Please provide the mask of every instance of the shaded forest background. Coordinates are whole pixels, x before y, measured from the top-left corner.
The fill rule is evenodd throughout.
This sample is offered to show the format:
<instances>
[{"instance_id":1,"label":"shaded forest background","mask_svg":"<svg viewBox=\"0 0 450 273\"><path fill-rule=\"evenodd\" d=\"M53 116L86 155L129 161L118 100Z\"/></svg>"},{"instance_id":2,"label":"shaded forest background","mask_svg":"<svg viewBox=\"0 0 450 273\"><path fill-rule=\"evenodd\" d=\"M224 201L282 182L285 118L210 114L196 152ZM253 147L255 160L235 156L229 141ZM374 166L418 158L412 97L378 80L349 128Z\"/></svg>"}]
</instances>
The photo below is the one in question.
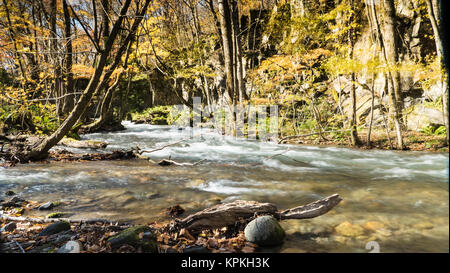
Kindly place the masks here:
<instances>
[{"instance_id":1,"label":"shaded forest background","mask_svg":"<svg viewBox=\"0 0 450 273\"><path fill-rule=\"evenodd\" d=\"M121 129L120 120L129 119L157 124L171 124L167 114L171 105L180 104L192 107L192 97L201 97L205 106L244 104L278 105L280 110L279 124L281 141L347 143L354 146L377 147L377 141L384 140L380 147L395 149L407 149L413 147L443 149L448 146L448 81L444 59L444 36L441 26L441 4L436 0L287 0L283 1L269 0L133 0L118 1L96 0L38 0L18 1L2 0L0 6L0 135L36 134L40 139L21 149L20 153L25 160L41 158L66 135L77 138L79 133Z\"/></svg>"}]
</instances>

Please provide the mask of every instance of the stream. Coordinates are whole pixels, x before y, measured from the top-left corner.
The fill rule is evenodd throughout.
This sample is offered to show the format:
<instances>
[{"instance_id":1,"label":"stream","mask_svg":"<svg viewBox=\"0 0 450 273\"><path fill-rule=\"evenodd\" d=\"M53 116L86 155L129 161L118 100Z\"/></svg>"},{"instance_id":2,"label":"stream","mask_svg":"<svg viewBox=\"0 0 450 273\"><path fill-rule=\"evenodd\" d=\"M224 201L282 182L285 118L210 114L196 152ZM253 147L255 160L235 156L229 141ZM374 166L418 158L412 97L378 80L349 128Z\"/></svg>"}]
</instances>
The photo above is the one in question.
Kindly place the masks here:
<instances>
[{"instance_id":1,"label":"stream","mask_svg":"<svg viewBox=\"0 0 450 273\"><path fill-rule=\"evenodd\" d=\"M209 130L125 123L126 131L85 135L81 138L106 141L109 145L105 151L128 149L138 146L144 150L150 150L186 139L182 142L155 152L145 154L155 161L167 158L180 162L193 163L204 160L196 166L174 166L164 167L142 160L106 161L18 165L12 168L0 168L0 193L11 189L24 198L40 202L59 201L65 204L53 210L68 213L72 219L89 218L104 218L112 220L131 220L137 223L149 223L168 219L165 213L165 208L179 204L186 209L185 216L216 204L238 200L250 200L275 203L280 210L305 204L338 192L344 200L329 213L313 219L281 221L287 235L283 246L260 250L271 252L369 252L365 244L374 240L382 252L449 252L449 154L437 153L385 151L313 146L285 145L226 137ZM93 150L58 147L77 153L95 152ZM33 215L46 216L44 212L35 211Z\"/></svg>"}]
</instances>

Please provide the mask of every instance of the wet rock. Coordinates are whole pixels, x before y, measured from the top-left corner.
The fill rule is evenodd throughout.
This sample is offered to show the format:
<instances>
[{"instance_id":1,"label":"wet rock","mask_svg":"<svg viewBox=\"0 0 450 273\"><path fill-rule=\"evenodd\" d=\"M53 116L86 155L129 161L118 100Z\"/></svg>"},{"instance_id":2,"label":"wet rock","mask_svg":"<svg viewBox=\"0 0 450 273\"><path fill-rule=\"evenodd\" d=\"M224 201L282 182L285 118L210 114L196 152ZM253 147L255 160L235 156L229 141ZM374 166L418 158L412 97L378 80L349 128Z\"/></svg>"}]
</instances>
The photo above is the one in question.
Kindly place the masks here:
<instances>
[{"instance_id":1,"label":"wet rock","mask_svg":"<svg viewBox=\"0 0 450 273\"><path fill-rule=\"evenodd\" d=\"M39 233L39 236L48 236L59 233L65 231L70 230L71 228L69 223L64 221L58 221L60 222L56 222L48 226L43 230Z\"/></svg>"},{"instance_id":2,"label":"wet rock","mask_svg":"<svg viewBox=\"0 0 450 273\"><path fill-rule=\"evenodd\" d=\"M5 192L6 197L7 196L11 196L16 195L16 193L12 191L9 191Z\"/></svg>"},{"instance_id":3,"label":"wet rock","mask_svg":"<svg viewBox=\"0 0 450 273\"><path fill-rule=\"evenodd\" d=\"M380 222L374 221L367 221L363 226L364 229L374 232L384 227L384 224Z\"/></svg>"},{"instance_id":4,"label":"wet rock","mask_svg":"<svg viewBox=\"0 0 450 273\"><path fill-rule=\"evenodd\" d=\"M183 249L183 253L190 253L188 254L197 253L210 253L210 251L206 248L202 246L187 246L187 247Z\"/></svg>"},{"instance_id":5,"label":"wet rock","mask_svg":"<svg viewBox=\"0 0 450 273\"><path fill-rule=\"evenodd\" d=\"M154 232L149 227L145 226L135 226L137 227L132 227L125 230L121 232L117 235L110 238L107 241L113 249L117 249L125 245L130 245L136 248L141 247L144 252L157 253L158 250L156 240L156 236Z\"/></svg>"},{"instance_id":6,"label":"wet rock","mask_svg":"<svg viewBox=\"0 0 450 273\"><path fill-rule=\"evenodd\" d=\"M17 227L16 223L12 222L7 224L0 230L3 231L10 232L14 231Z\"/></svg>"},{"instance_id":7,"label":"wet rock","mask_svg":"<svg viewBox=\"0 0 450 273\"><path fill-rule=\"evenodd\" d=\"M37 209L41 210L50 210L56 206L51 202L48 202L42 205Z\"/></svg>"},{"instance_id":8,"label":"wet rock","mask_svg":"<svg viewBox=\"0 0 450 273\"><path fill-rule=\"evenodd\" d=\"M355 237L363 235L365 232L364 233L364 228L359 225L355 224L351 224L351 223L347 221L338 225L335 229L336 233L340 235L350 237Z\"/></svg>"},{"instance_id":9,"label":"wet rock","mask_svg":"<svg viewBox=\"0 0 450 273\"><path fill-rule=\"evenodd\" d=\"M80 252L82 249L82 244L78 241L69 241L58 250L57 253L80 253Z\"/></svg>"},{"instance_id":10,"label":"wet rock","mask_svg":"<svg viewBox=\"0 0 450 273\"><path fill-rule=\"evenodd\" d=\"M285 232L275 218L271 216L263 216L255 219L249 223L246 227L244 231L245 237L247 240L260 246L273 246L282 244L285 236Z\"/></svg>"},{"instance_id":11,"label":"wet rock","mask_svg":"<svg viewBox=\"0 0 450 273\"><path fill-rule=\"evenodd\" d=\"M26 202L25 199L16 196L12 198L9 201L5 202L0 205L2 208L11 207L20 207Z\"/></svg>"}]
</instances>

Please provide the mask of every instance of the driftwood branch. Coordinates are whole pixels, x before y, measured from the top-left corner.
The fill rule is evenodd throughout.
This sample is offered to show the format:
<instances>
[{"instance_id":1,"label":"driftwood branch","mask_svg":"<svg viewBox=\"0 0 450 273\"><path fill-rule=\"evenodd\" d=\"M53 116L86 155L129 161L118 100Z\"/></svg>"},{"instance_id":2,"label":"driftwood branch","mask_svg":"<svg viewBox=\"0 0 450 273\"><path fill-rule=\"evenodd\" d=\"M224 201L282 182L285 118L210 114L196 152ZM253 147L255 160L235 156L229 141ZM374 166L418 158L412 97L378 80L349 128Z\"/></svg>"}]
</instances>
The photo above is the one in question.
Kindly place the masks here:
<instances>
[{"instance_id":1,"label":"driftwood branch","mask_svg":"<svg viewBox=\"0 0 450 273\"><path fill-rule=\"evenodd\" d=\"M280 220L287 219L307 219L316 217L322 215L326 213L342 201L338 194L333 195L328 197L306 205L286 210L280 213Z\"/></svg>"},{"instance_id":2,"label":"driftwood branch","mask_svg":"<svg viewBox=\"0 0 450 273\"><path fill-rule=\"evenodd\" d=\"M281 220L288 219L304 219L317 217L326 213L338 204L342 200L337 193L328 197L306 205L297 207L280 212L274 204L268 203L261 203L253 201L244 201L240 200L230 203L217 205L191 215L181 220L177 220L177 224L181 227L195 232L207 229L213 229L232 225L241 218L248 219L252 217L256 214L263 215L272 215Z\"/></svg>"},{"instance_id":3,"label":"driftwood branch","mask_svg":"<svg viewBox=\"0 0 450 273\"><path fill-rule=\"evenodd\" d=\"M207 159L203 159L194 163L181 163L168 159L164 159L159 162L158 161L158 165L163 166L169 166L173 165L180 166L195 166L206 160Z\"/></svg>"}]
</instances>

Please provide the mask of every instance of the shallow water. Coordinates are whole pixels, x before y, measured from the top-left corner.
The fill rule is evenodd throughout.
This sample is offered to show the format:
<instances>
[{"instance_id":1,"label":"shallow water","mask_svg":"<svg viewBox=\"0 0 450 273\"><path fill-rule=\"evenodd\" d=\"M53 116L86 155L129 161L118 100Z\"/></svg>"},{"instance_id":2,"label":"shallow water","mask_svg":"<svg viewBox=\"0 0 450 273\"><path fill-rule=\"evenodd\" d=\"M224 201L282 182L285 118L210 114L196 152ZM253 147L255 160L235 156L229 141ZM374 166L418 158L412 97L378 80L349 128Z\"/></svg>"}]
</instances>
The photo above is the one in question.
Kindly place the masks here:
<instances>
[{"instance_id":1,"label":"shallow water","mask_svg":"<svg viewBox=\"0 0 450 273\"><path fill-rule=\"evenodd\" d=\"M135 125L124 121L127 131L86 135L82 138L102 140L110 143L106 150L127 149L138 146L144 150L149 150L186 139L186 141L146 155L156 161L170 156L175 161L192 163L206 159L197 166L163 167L141 160L105 162L33 164L0 169L0 192L12 190L29 199L39 201L63 201L65 205L57 209L71 214L74 219L83 217L133 220L138 224L167 219L163 212L166 207L179 204L187 210L186 214L198 211L214 204L239 199L274 203L281 210L311 202L338 192L344 200L328 214L309 220L290 220L281 222L287 234L285 243L280 247L263 250L273 252L370 252L365 248L368 241L377 241L381 252L449 252L449 243L448 154L386 151L365 151L342 148L286 145L236 139L219 135L207 130L179 130L175 127L165 126ZM335 228L343 222L351 222L350 235ZM93 152L80 149L67 149L76 152Z\"/></svg>"}]
</instances>

